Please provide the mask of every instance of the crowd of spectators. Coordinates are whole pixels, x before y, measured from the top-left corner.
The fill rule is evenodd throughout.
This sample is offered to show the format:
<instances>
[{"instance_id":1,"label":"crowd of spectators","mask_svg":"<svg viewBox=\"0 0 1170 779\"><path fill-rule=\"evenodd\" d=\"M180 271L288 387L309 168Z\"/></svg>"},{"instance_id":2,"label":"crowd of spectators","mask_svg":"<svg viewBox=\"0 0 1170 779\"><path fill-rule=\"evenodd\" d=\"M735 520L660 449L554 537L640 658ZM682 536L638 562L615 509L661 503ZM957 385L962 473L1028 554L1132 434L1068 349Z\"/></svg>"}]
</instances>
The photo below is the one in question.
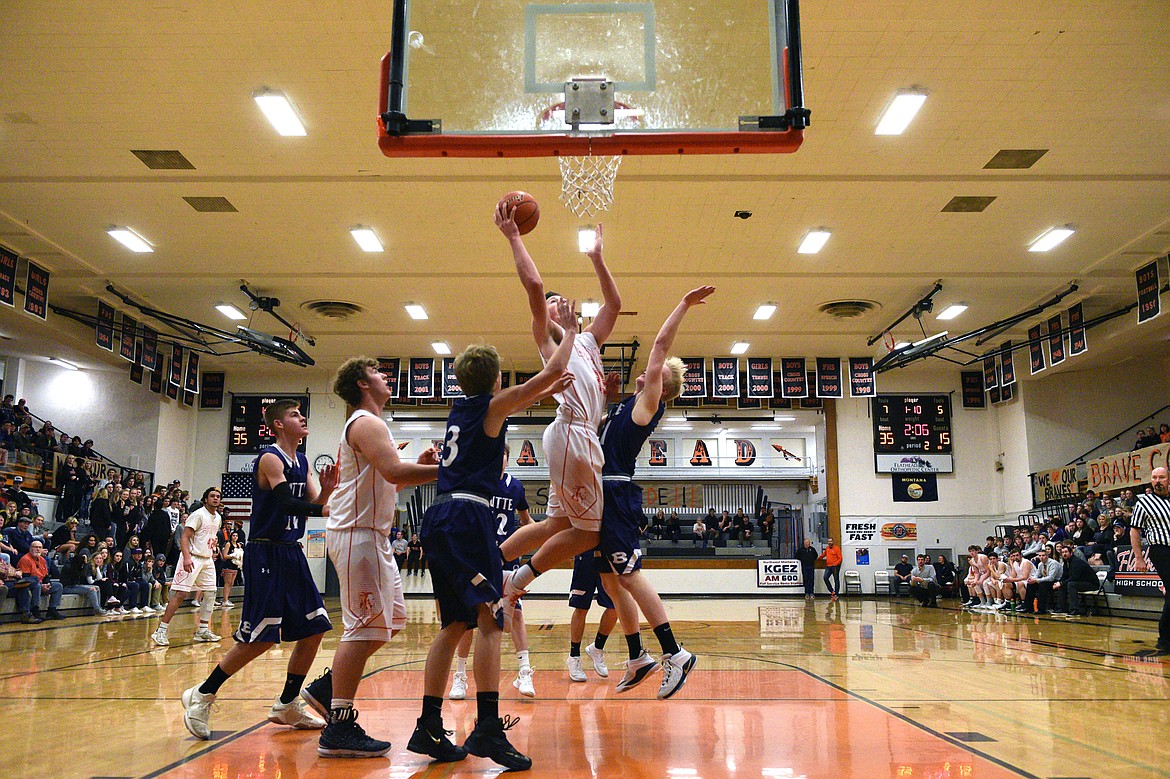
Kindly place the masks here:
<instances>
[{"instance_id":1,"label":"crowd of spectators","mask_svg":"<svg viewBox=\"0 0 1170 779\"><path fill-rule=\"evenodd\" d=\"M1161 423L1156 430L1154 426L1138 429L1135 443L1133 447L1134 451L1152 446L1156 446L1162 443L1170 442L1170 424Z\"/></svg>"},{"instance_id":2,"label":"crowd of spectators","mask_svg":"<svg viewBox=\"0 0 1170 779\"><path fill-rule=\"evenodd\" d=\"M662 509L658 509L651 517L643 516L641 535L644 540L656 539L668 540L676 544L682 541L690 541L694 545L709 546L727 546L737 542L740 547L752 547L754 539L760 539L770 546L776 525L774 511L768 507L761 507L754 518L747 516L741 507L733 514L726 509L720 514L713 508L709 508L707 514L699 517L688 527L684 527L676 510L668 514Z\"/></svg>"}]
</instances>

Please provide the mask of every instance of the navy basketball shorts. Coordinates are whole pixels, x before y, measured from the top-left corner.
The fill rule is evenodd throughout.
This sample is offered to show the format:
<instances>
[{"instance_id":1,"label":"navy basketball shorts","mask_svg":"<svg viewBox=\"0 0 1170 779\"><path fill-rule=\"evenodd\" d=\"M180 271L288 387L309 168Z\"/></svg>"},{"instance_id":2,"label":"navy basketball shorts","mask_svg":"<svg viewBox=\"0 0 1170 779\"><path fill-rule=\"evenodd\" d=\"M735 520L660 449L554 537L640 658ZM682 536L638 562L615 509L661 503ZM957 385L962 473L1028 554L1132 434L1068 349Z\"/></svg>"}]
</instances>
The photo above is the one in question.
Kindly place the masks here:
<instances>
[{"instance_id":1,"label":"navy basketball shorts","mask_svg":"<svg viewBox=\"0 0 1170 779\"><path fill-rule=\"evenodd\" d=\"M312 577L303 551L299 544L271 543L259 538L248 541L242 568L246 583L240 626L233 636L240 643L296 641L329 631L332 627L320 594Z\"/></svg>"},{"instance_id":2,"label":"navy basketball shorts","mask_svg":"<svg viewBox=\"0 0 1170 779\"><path fill-rule=\"evenodd\" d=\"M642 568L642 551L640 543L639 522L643 519L642 504L642 490L637 484L627 481L604 481L604 519L601 527L599 545L605 571L621 575L631 573Z\"/></svg>"},{"instance_id":3,"label":"navy basketball shorts","mask_svg":"<svg viewBox=\"0 0 1170 779\"><path fill-rule=\"evenodd\" d=\"M609 609L615 608L612 601L602 584L598 570L600 560L595 559L595 549L575 556L572 579L568 603L571 608L587 610L591 607L595 598L597 602L602 608Z\"/></svg>"},{"instance_id":4,"label":"navy basketball shorts","mask_svg":"<svg viewBox=\"0 0 1170 779\"><path fill-rule=\"evenodd\" d=\"M425 513L420 530L420 539L430 567L434 594L439 606L441 625L445 627L460 621L471 627L477 626L480 604L491 604L498 626L503 627L503 611L497 606L503 591L503 572L500 554L496 541L495 515L487 504L465 499L451 499L434 503Z\"/></svg>"}]
</instances>

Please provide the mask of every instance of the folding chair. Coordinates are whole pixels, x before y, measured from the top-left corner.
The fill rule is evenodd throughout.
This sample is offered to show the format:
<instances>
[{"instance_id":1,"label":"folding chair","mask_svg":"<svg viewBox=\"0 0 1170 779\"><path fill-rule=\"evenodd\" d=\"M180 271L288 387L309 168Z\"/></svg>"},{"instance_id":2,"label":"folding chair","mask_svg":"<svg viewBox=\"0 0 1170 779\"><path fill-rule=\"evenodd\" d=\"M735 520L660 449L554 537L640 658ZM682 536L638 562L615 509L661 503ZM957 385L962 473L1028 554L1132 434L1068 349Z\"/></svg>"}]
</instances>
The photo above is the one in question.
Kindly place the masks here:
<instances>
[{"instance_id":1,"label":"folding chair","mask_svg":"<svg viewBox=\"0 0 1170 779\"><path fill-rule=\"evenodd\" d=\"M886 570L876 570L874 573L874 593L877 594L884 588L889 596L896 594L891 587L891 579L890 572Z\"/></svg>"},{"instance_id":2,"label":"folding chair","mask_svg":"<svg viewBox=\"0 0 1170 779\"><path fill-rule=\"evenodd\" d=\"M1096 571L1099 582L1099 586L1098 591L1080 594L1087 606L1093 614L1099 614L1103 611L1105 615L1111 616L1111 611L1105 587L1109 571L1103 570ZM1101 603L1101 609L1097 606Z\"/></svg>"},{"instance_id":3,"label":"folding chair","mask_svg":"<svg viewBox=\"0 0 1170 779\"><path fill-rule=\"evenodd\" d=\"M844 593L856 592L858 594L863 594L860 573L856 571L846 571L844 574L844 583L845 581Z\"/></svg>"}]
</instances>

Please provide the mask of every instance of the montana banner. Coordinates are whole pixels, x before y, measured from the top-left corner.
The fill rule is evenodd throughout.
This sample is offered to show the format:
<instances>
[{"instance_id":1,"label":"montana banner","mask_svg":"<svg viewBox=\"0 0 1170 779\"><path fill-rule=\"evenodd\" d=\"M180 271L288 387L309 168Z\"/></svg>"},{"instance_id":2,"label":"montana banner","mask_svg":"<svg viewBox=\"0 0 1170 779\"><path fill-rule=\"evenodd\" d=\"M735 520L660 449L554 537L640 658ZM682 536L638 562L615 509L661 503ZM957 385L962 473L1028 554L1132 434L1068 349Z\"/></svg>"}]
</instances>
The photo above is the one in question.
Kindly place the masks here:
<instances>
[{"instance_id":1,"label":"montana banner","mask_svg":"<svg viewBox=\"0 0 1170 779\"><path fill-rule=\"evenodd\" d=\"M747 398L770 398L774 396L773 379L773 362L771 358L747 358L746 393Z\"/></svg>"},{"instance_id":2,"label":"montana banner","mask_svg":"<svg viewBox=\"0 0 1170 779\"><path fill-rule=\"evenodd\" d=\"M1014 361L1012 347L1012 341L1008 340L1001 345L1000 362L1001 376L1000 374L1001 386L1006 387L1015 383L1016 379L1014 371Z\"/></svg>"},{"instance_id":3,"label":"montana banner","mask_svg":"<svg viewBox=\"0 0 1170 779\"><path fill-rule=\"evenodd\" d=\"M850 379L850 397L876 397L876 380L873 368L873 360L869 357L852 357L848 359Z\"/></svg>"},{"instance_id":4,"label":"montana banner","mask_svg":"<svg viewBox=\"0 0 1170 779\"><path fill-rule=\"evenodd\" d=\"M713 398L739 398L739 359L732 357L717 357L712 359L713 367Z\"/></svg>"},{"instance_id":5,"label":"montana banner","mask_svg":"<svg viewBox=\"0 0 1170 779\"><path fill-rule=\"evenodd\" d=\"M1160 276L1159 261L1155 260L1136 271L1136 278L1138 301L1138 324L1143 323L1157 317L1160 313Z\"/></svg>"},{"instance_id":6,"label":"montana banner","mask_svg":"<svg viewBox=\"0 0 1170 779\"><path fill-rule=\"evenodd\" d=\"M1069 356L1079 355L1087 351L1087 337L1084 325L1083 304L1078 302L1068 309L1069 337Z\"/></svg>"},{"instance_id":7,"label":"montana banner","mask_svg":"<svg viewBox=\"0 0 1170 779\"><path fill-rule=\"evenodd\" d=\"M1038 324L1028 329L1030 365L1031 375L1035 375L1045 370L1047 366L1043 346L1042 326Z\"/></svg>"},{"instance_id":8,"label":"montana banner","mask_svg":"<svg viewBox=\"0 0 1170 779\"><path fill-rule=\"evenodd\" d=\"M808 396L809 389L804 358L781 358L782 383L781 388L781 395L785 398L804 398Z\"/></svg>"},{"instance_id":9,"label":"montana banner","mask_svg":"<svg viewBox=\"0 0 1170 779\"><path fill-rule=\"evenodd\" d=\"M986 397L983 385L983 371L961 371L962 403L962 408L986 408Z\"/></svg>"},{"instance_id":10,"label":"montana banner","mask_svg":"<svg viewBox=\"0 0 1170 779\"><path fill-rule=\"evenodd\" d=\"M1055 366L1061 363L1065 360L1065 341L1061 315L1058 314L1048 320L1047 324L1049 337L1049 350L1051 365Z\"/></svg>"},{"instance_id":11,"label":"montana banner","mask_svg":"<svg viewBox=\"0 0 1170 779\"><path fill-rule=\"evenodd\" d=\"M24 311L43 320L47 320L48 293L50 278L50 272L28 260L26 272L25 305Z\"/></svg>"},{"instance_id":12,"label":"montana banner","mask_svg":"<svg viewBox=\"0 0 1170 779\"><path fill-rule=\"evenodd\" d=\"M685 366L682 391L680 397L685 398L704 398L707 394L705 360L701 357L682 358Z\"/></svg>"},{"instance_id":13,"label":"montana banner","mask_svg":"<svg viewBox=\"0 0 1170 779\"><path fill-rule=\"evenodd\" d=\"M891 474L893 497L893 502L938 502L937 479L934 473L904 474L895 473Z\"/></svg>"},{"instance_id":14,"label":"montana banner","mask_svg":"<svg viewBox=\"0 0 1170 779\"><path fill-rule=\"evenodd\" d=\"M456 376L454 367L456 358L452 357L444 357L442 363L442 398L463 398L464 394Z\"/></svg>"},{"instance_id":15,"label":"montana banner","mask_svg":"<svg viewBox=\"0 0 1170 779\"><path fill-rule=\"evenodd\" d=\"M377 357L379 371L383 373L387 378L388 385L392 399L400 397L400 388L401 358L395 357Z\"/></svg>"},{"instance_id":16,"label":"montana banner","mask_svg":"<svg viewBox=\"0 0 1170 779\"><path fill-rule=\"evenodd\" d=\"M137 335L137 330L138 324L136 320L124 313L122 316L118 350L119 356L129 362L133 362L135 354L135 342Z\"/></svg>"},{"instance_id":17,"label":"montana banner","mask_svg":"<svg viewBox=\"0 0 1170 779\"><path fill-rule=\"evenodd\" d=\"M0 303L15 308L15 287L17 272L18 255L0 246Z\"/></svg>"},{"instance_id":18,"label":"montana banner","mask_svg":"<svg viewBox=\"0 0 1170 779\"><path fill-rule=\"evenodd\" d=\"M103 301L98 301L97 319L95 329L95 342L98 347L109 352L113 352L113 340L115 309Z\"/></svg>"},{"instance_id":19,"label":"montana banner","mask_svg":"<svg viewBox=\"0 0 1170 779\"><path fill-rule=\"evenodd\" d=\"M411 357L409 363L409 369L408 398L430 398L434 396L434 360L430 358L415 358Z\"/></svg>"},{"instance_id":20,"label":"montana banner","mask_svg":"<svg viewBox=\"0 0 1170 779\"><path fill-rule=\"evenodd\" d=\"M841 358L818 358L816 360L816 396L822 398L843 398L843 391L841 375Z\"/></svg>"}]
</instances>

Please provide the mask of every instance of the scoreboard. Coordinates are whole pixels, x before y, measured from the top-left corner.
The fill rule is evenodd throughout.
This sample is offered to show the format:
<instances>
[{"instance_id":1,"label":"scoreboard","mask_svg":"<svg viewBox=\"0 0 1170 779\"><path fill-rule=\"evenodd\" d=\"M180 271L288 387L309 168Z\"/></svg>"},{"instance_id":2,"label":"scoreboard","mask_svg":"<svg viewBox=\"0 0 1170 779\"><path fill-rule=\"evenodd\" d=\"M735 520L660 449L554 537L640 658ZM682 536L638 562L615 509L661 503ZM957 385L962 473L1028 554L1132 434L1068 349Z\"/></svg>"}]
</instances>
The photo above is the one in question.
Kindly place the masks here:
<instances>
[{"instance_id":1,"label":"scoreboard","mask_svg":"<svg viewBox=\"0 0 1170 779\"><path fill-rule=\"evenodd\" d=\"M263 448L275 442L275 437L265 424L264 411L267 406L279 400L294 400L299 402L301 412L307 417L309 413L309 396L304 394L273 394L267 395L233 394L229 432L228 455L258 455ZM303 440L298 450L302 452L307 451Z\"/></svg>"},{"instance_id":2,"label":"scoreboard","mask_svg":"<svg viewBox=\"0 0 1170 779\"><path fill-rule=\"evenodd\" d=\"M880 473L953 473L951 417L951 400L949 394L922 394L918 395L877 395L873 402L875 470Z\"/></svg>"}]
</instances>

